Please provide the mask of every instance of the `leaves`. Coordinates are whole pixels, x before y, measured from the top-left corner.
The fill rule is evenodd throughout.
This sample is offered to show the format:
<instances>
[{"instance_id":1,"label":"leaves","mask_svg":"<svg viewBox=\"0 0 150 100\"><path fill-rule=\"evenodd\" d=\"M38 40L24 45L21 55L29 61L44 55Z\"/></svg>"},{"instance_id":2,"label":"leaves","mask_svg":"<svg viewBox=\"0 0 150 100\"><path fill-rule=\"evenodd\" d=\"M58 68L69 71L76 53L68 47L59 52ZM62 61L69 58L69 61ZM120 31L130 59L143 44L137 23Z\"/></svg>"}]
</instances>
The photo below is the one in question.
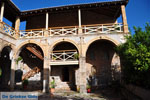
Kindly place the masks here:
<instances>
[{"instance_id":1,"label":"leaves","mask_svg":"<svg viewBox=\"0 0 150 100\"><path fill-rule=\"evenodd\" d=\"M126 43L123 44L116 48L117 51L120 56L122 63L124 75L128 82L134 82L144 80L146 79L146 77L150 80L148 77L148 76L143 76L148 74L149 76L150 71L150 25L147 23L145 27L145 31L141 31L143 30L139 27L134 27L135 33L136 34L132 35L126 36ZM147 82L143 82L144 84Z\"/></svg>"}]
</instances>

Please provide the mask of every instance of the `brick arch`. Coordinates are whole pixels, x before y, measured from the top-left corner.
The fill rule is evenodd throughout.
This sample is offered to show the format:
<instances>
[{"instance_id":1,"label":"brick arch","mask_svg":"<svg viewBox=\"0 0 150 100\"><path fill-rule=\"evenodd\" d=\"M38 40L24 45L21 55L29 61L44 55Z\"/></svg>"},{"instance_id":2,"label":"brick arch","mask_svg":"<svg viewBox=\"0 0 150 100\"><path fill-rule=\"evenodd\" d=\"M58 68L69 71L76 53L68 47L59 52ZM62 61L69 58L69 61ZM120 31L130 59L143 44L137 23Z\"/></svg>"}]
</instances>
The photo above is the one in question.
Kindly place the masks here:
<instances>
[{"instance_id":1,"label":"brick arch","mask_svg":"<svg viewBox=\"0 0 150 100\"><path fill-rule=\"evenodd\" d=\"M120 44L120 43L113 39L106 36L99 36L101 37L97 37L89 41L86 45L85 49L84 56L86 56L86 54L90 45L96 41L99 40L107 40L111 42L117 46Z\"/></svg>"},{"instance_id":2,"label":"brick arch","mask_svg":"<svg viewBox=\"0 0 150 100\"><path fill-rule=\"evenodd\" d=\"M42 44L39 42L33 40L29 40L27 41L26 41L22 43L17 47L16 52L15 51L16 56L19 56L19 54L23 46L30 43L35 44L40 47L44 55L45 55L43 44Z\"/></svg>"},{"instance_id":3,"label":"brick arch","mask_svg":"<svg viewBox=\"0 0 150 100\"><path fill-rule=\"evenodd\" d=\"M67 42L72 44L77 48L78 52L80 52L80 51L79 47L75 41L68 39L62 39L55 41L49 48L49 52L52 52L54 47L58 44L62 42ZM81 53L79 53L79 54L80 54Z\"/></svg>"}]
</instances>

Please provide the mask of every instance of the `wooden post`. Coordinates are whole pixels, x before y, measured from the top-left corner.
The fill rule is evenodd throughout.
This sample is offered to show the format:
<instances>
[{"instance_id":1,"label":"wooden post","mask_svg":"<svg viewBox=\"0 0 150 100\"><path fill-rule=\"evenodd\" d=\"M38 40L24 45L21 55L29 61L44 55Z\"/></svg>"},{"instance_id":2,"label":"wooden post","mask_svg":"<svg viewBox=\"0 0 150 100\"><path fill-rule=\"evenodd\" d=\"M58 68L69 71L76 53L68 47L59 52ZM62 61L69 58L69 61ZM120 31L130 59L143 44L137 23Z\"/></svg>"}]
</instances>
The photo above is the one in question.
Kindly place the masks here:
<instances>
[{"instance_id":1,"label":"wooden post","mask_svg":"<svg viewBox=\"0 0 150 100\"><path fill-rule=\"evenodd\" d=\"M19 36L19 32L20 24L20 17L18 16L16 17L15 26L16 34L16 38L20 37Z\"/></svg>"},{"instance_id":2,"label":"wooden post","mask_svg":"<svg viewBox=\"0 0 150 100\"><path fill-rule=\"evenodd\" d=\"M79 29L78 34L82 34L82 29L81 24L82 26L81 21L81 11L82 10L78 9L78 17Z\"/></svg>"},{"instance_id":3,"label":"wooden post","mask_svg":"<svg viewBox=\"0 0 150 100\"><path fill-rule=\"evenodd\" d=\"M49 20L49 13L47 11L46 16L46 22L45 26L46 30L44 32L44 36L47 37L48 37L49 31L48 33L48 28L49 24L48 26Z\"/></svg>"},{"instance_id":4,"label":"wooden post","mask_svg":"<svg viewBox=\"0 0 150 100\"><path fill-rule=\"evenodd\" d=\"M127 19L126 16L125 5L121 5L122 18L123 24L123 29L124 33L128 33L129 32L128 29Z\"/></svg>"},{"instance_id":5,"label":"wooden post","mask_svg":"<svg viewBox=\"0 0 150 100\"><path fill-rule=\"evenodd\" d=\"M3 1L1 7L0 20L3 21L4 11L4 3Z\"/></svg>"},{"instance_id":6,"label":"wooden post","mask_svg":"<svg viewBox=\"0 0 150 100\"><path fill-rule=\"evenodd\" d=\"M46 30L48 30L48 26L49 18L49 13L47 11L46 16Z\"/></svg>"}]
</instances>

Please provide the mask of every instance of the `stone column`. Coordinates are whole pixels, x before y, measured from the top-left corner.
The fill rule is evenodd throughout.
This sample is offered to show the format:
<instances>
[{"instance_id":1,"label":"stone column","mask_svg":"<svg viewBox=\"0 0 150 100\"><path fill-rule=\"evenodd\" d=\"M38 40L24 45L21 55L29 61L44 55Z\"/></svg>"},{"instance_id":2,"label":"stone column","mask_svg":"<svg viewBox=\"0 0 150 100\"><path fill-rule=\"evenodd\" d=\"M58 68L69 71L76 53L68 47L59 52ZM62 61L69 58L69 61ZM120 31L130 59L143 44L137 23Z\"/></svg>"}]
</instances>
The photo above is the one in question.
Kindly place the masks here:
<instances>
[{"instance_id":1,"label":"stone column","mask_svg":"<svg viewBox=\"0 0 150 100\"><path fill-rule=\"evenodd\" d=\"M127 19L126 16L125 5L121 5L122 18L123 24L123 29L124 33L128 33L129 32L128 29Z\"/></svg>"},{"instance_id":2,"label":"stone column","mask_svg":"<svg viewBox=\"0 0 150 100\"><path fill-rule=\"evenodd\" d=\"M18 16L16 17L15 26L16 34L16 38L20 37L19 36L19 32L20 24L20 17Z\"/></svg>"},{"instance_id":3,"label":"stone column","mask_svg":"<svg viewBox=\"0 0 150 100\"><path fill-rule=\"evenodd\" d=\"M16 61L15 57L12 57L11 62L11 71L10 84L10 88L12 92L14 90L15 82L15 71Z\"/></svg>"},{"instance_id":4,"label":"stone column","mask_svg":"<svg viewBox=\"0 0 150 100\"><path fill-rule=\"evenodd\" d=\"M1 7L0 20L3 21L4 11L4 3L3 1Z\"/></svg>"},{"instance_id":5,"label":"stone column","mask_svg":"<svg viewBox=\"0 0 150 100\"><path fill-rule=\"evenodd\" d=\"M80 52L79 65L79 72L80 78L79 79L80 89L80 93L87 93L86 88L86 57L84 55L83 50L84 52L83 46L84 48L84 39L82 36L80 39Z\"/></svg>"},{"instance_id":6,"label":"stone column","mask_svg":"<svg viewBox=\"0 0 150 100\"><path fill-rule=\"evenodd\" d=\"M79 27L78 34L82 34L82 27L81 24L82 26L81 19L81 11L82 10L78 9L78 19Z\"/></svg>"},{"instance_id":7,"label":"stone column","mask_svg":"<svg viewBox=\"0 0 150 100\"><path fill-rule=\"evenodd\" d=\"M47 46L44 51L45 53L44 58L44 62L43 75L43 91L44 93L48 93L49 91L49 73L50 63L49 65L50 60L50 56L48 50L48 46Z\"/></svg>"}]
</instances>

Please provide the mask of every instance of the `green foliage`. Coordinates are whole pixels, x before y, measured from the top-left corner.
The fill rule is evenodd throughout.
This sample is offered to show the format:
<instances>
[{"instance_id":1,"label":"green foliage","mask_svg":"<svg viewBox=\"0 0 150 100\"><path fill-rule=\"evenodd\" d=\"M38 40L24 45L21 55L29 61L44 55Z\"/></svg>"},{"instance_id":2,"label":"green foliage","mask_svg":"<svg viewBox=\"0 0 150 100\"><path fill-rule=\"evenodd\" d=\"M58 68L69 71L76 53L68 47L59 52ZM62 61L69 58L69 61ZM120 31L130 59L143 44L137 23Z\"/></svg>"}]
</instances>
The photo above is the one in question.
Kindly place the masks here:
<instances>
[{"instance_id":1,"label":"green foliage","mask_svg":"<svg viewBox=\"0 0 150 100\"><path fill-rule=\"evenodd\" d=\"M22 60L22 57L20 55L16 61L17 65L18 63L18 62Z\"/></svg>"},{"instance_id":2,"label":"green foliage","mask_svg":"<svg viewBox=\"0 0 150 100\"><path fill-rule=\"evenodd\" d=\"M28 83L28 80L26 78L25 81L24 79L22 84L24 85L22 86L26 85L27 87Z\"/></svg>"},{"instance_id":3,"label":"green foliage","mask_svg":"<svg viewBox=\"0 0 150 100\"><path fill-rule=\"evenodd\" d=\"M50 84L50 88L55 88L55 81L53 80Z\"/></svg>"},{"instance_id":4,"label":"green foliage","mask_svg":"<svg viewBox=\"0 0 150 100\"><path fill-rule=\"evenodd\" d=\"M79 59L79 53L75 53L77 54L74 54L74 58L77 59Z\"/></svg>"},{"instance_id":5,"label":"green foliage","mask_svg":"<svg viewBox=\"0 0 150 100\"><path fill-rule=\"evenodd\" d=\"M121 61L123 68L122 66L125 81L129 83L133 83L138 85L147 86L145 87L150 87L150 77L149 79L150 73L150 25L147 23L145 27L145 31L141 31L143 30L139 27L134 27L135 33L136 34L127 36L126 37L127 42L121 45L116 49L119 55L120 55Z\"/></svg>"}]
</instances>

